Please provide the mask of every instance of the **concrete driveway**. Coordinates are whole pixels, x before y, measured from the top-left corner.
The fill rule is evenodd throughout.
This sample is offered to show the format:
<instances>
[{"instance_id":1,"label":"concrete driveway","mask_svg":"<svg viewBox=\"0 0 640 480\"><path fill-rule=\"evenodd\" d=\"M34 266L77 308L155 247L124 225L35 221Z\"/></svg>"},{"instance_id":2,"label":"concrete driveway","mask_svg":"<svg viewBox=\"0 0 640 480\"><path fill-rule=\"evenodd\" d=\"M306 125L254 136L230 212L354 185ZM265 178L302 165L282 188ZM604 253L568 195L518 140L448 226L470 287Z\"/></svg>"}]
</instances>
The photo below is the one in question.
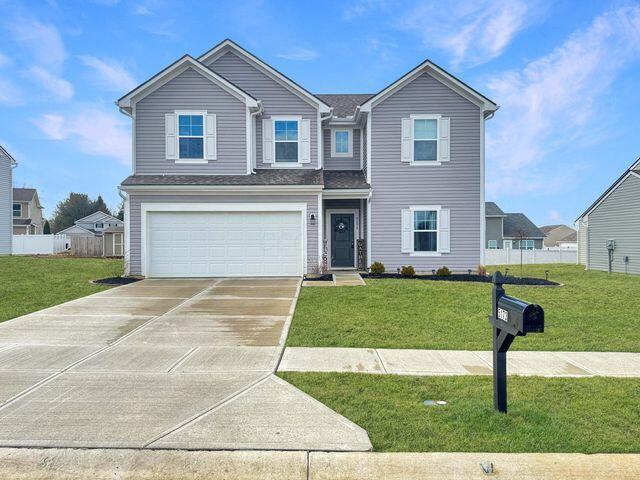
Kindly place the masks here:
<instances>
[{"instance_id":1,"label":"concrete driveway","mask_svg":"<svg viewBox=\"0 0 640 480\"><path fill-rule=\"evenodd\" d=\"M367 450L372 448L366 431L272 374L278 366L300 286L298 278L258 279L195 279L147 280L89 296L0 324L0 446L57 447L94 447L204 449Z\"/></svg>"}]
</instances>

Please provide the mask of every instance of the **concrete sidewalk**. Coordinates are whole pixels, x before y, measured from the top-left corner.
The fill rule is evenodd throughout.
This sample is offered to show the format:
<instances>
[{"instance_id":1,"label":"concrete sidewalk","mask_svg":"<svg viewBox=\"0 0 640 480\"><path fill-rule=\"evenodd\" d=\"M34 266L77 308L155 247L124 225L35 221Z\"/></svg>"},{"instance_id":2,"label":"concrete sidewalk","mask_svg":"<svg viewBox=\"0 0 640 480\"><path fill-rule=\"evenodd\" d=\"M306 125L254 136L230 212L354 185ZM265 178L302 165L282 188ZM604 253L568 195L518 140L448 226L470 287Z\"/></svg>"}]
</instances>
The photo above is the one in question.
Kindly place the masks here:
<instances>
[{"instance_id":1,"label":"concrete sidewalk","mask_svg":"<svg viewBox=\"0 0 640 480\"><path fill-rule=\"evenodd\" d=\"M440 375L490 375L492 371L492 351L423 350L395 349L287 347L277 371L335 372L348 372L380 374L435 376ZM640 377L640 353L606 352L558 352L536 351L513 351L508 353L508 373L512 375L558 377L578 377L599 376L622 377Z\"/></svg>"},{"instance_id":2,"label":"concrete sidewalk","mask_svg":"<svg viewBox=\"0 0 640 480\"><path fill-rule=\"evenodd\" d=\"M351 453L248 451L162 451L110 449L9 449L0 449L0 477L15 480L66 480L84 478L99 480L163 480L169 478L219 480L246 479L277 480L432 480L455 479L546 480L607 479L626 480L637 479L640 474L640 454L598 454L594 455L553 453L546 454L454 453ZM493 473L487 475L480 464L493 467Z\"/></svg>"}]
</instances>

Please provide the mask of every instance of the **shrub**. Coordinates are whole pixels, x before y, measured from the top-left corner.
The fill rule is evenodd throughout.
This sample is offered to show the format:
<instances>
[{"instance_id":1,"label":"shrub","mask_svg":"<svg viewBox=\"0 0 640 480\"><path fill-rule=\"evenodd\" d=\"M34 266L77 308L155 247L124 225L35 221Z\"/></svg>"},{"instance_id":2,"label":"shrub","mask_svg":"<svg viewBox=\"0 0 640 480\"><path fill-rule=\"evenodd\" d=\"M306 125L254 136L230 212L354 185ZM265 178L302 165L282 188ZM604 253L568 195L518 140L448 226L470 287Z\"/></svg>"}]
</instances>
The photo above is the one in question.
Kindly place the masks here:
<instances>
[{"instance_id":1,"label":"shrub","mask_svg":"<svg viewBox=\"0 0 640 480\"><path fill-rule=\"evenodd\" d=\"M477 274L481 276L485 276L487 275L487 271L486 267L482 265L478 265L477 270Z\"/></svg>"},{"instance_id":2,"label":"shrub","mask_svg":"<svg viewBox=\"0 0 640 480\"><path fill-rule=\"evenodd\" d=\"M411 277L415 276L415 271L414 267L410 266L402 266L400 274L404 277Z\"/></svg>"},{"instance_id":3,"label":"shrub","mask_svg":"<svg viewBox=\"0 0 640 480\"><path fill-rule=\"evenodd\" d=\"M371 263L370 269L370 273L375 276L382 275L385 271L385 266L380 262L375 262Z\"/></svg>"},{"instance_id":4,"label":"shrub","mask_svg":"<svg viewBox=\"0 0 640 480\"><path fill-rule=\"evenodd\" d=\"M439 276L443 277L444 276L449 276L451 275L451 271L446 266L442 266L444 267L440 267L436 272L436 275Z\"/></svg>"}]
</instances>

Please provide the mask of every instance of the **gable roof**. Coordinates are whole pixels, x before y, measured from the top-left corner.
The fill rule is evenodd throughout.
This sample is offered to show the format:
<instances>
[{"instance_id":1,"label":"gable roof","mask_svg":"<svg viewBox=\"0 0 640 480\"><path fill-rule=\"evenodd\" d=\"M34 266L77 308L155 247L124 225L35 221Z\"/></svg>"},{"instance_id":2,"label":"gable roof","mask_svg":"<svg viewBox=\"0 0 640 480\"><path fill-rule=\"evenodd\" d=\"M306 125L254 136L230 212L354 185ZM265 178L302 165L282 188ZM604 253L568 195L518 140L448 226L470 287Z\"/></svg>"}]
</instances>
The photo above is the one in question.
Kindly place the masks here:
<instances>
[{"instance_id":1,"label":"gable roof","mask_svg":"<svg viewBox=\"0 0 640 480\"><path fill-rule=\"evenodd\" d=\"M334 115L338 117L346 117L353 116L357 107L373 95L369 94L317 94L315 95L333 108Z\"/></svg>"},{"instance_id":2,"label":"gable roof","mask_svg":"<svg viewBox=\"0 0 640 480\"><path fill-rule=\"evenodd\" d=\"M73 225L65 229L58 232L56 233L58 234L73 233L84 233L89 234L95 236L96 232L94 230L88 229L76 224Z\"/></svg>"},{"instance_id":3,"label":"gable roof","mask_svg":"<svg viewBox=\"0 0 640 480\"><path fill-rule=\"evenodd\" d=\"M225 78L215 72L189 55L184 56L120 98L116 103L121 108L130 109L134 97L138 97L136 101L151 93L184 71L188 68L192 68L200 73L205 77L225 90L237 98L243 101L250 107L258 107L258 100Z\"/></svg>"},{"instance_id":4,"label":"gable roof","mask_svg":"<svg viewBox=\"0 0 640 480\"><path fill-rule=\"evenodd\" d=\"M119 222L123 222L122 221L111 215L101 211L98 211L91 214L76 220L74 223L76 224L86 222L99 222L105 219L111 220Z\"/></svg>"},{"instance_id":5,"label":"gable roof","mask_svg":"<svg viewBox=\"0 0 640 480\"><path fill-rule=\"evenodd\" d=\"M485 216L505 216L504 212L501 209L496 203L492 202L485 202Z\"/></svg>"},{"instance_id":6,"label":"gable roof","mask_svg":"<svg viewBox=\"0 0 640 480\"><path fill-rule=\"evenodd\" d=\"M486 116L500 108L497 104L462 81L434 63L427 59L416 67L365 101L361 102L360 109L363 111L369 111L376 104L382 101L397 90L409 83L423 73L428 73L437 80L453 89L469 100L483 108Z\"/></svg>"},{"instance_id":7,"label":"gable roof","mask_svg":"<svg viewBox=\"0 0 640 480\"><path fill-rule=\"evenodd\" d=\"M599 205L603 201L625 180L630 176L634 175L640 178L640 158L638 158L618 179L583 212L576 220L577 221L587 215Z\"/></svg>"},{"instance_id":8,"label":"gable roof","mask_svg":"<svg viewBox=\"0 0 640 480\"><path fill-rule=\"evenodd\" d=\"M266 73L272 78L297 95L318 106L321 113L328 113L330 110L330 106L317 96L313 94L297 83L270 65L254 55L233 41L227 38L219 43L203 54L198 57L199 62L204 63L217 55L226 49L230 49L250 60Z\"/></svg>"},{"instance_id":9,"label":"gable roof","mask_svg":"<svg viewBox=\"0 0 640 480\"><path fill-rule=\"evenodd\" d=\"M527 217L522 213L506 213L503 225L503 237L508 238L518 238L522 236L524 238L544 238L545 234Z\"/></svg>"},{"instance_id":10,"label":"gable roof","mask_svg":"<svg viewBox=\"0 0 640 480\"><path fill-rule=\"evenodd\" d=\"M8 153L6 149L0 145L0 158L7 158L9 161L11 165L17 165L17 161Z\"/></svg>"},{"instance_id":11,"label":"gable roof","mask_svg":"<svg viewBox=\"0 0 640 480\"><path fill-rule=\"evenodd\" d=\"M29 202L33 199L36 194L36 189L30 188L13 188L13 200L17 202Z\"/></svg>"}]
</instances>

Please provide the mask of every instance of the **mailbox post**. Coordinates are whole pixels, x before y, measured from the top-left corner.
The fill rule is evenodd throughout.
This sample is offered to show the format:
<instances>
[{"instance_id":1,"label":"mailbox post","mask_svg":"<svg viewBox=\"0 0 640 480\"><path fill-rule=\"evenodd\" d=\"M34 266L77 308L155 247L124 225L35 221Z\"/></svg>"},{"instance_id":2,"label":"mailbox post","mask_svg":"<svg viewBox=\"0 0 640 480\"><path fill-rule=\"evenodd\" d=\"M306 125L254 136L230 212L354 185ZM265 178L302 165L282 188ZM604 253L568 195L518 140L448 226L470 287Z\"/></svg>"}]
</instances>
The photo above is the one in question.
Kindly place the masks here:
<instances>
[{"instance_id":1,"label":"mailbox post","mask_svg":"<svg viewBox=\"0 0 640 480\"><path fill-rule=\"evenodd\" d=\"M492 298L493 310L489 320L493 327L493 368L494 390L494 408L503 413L507 413L507 375L506 354L516 336L524 336L528 333L542 333L544 329L544 311L539 305L531 304L517 298L506 295L503 286L503 277L499 271L494 273L492 280L493 285Z\"/></svg>"}]
</instances>

